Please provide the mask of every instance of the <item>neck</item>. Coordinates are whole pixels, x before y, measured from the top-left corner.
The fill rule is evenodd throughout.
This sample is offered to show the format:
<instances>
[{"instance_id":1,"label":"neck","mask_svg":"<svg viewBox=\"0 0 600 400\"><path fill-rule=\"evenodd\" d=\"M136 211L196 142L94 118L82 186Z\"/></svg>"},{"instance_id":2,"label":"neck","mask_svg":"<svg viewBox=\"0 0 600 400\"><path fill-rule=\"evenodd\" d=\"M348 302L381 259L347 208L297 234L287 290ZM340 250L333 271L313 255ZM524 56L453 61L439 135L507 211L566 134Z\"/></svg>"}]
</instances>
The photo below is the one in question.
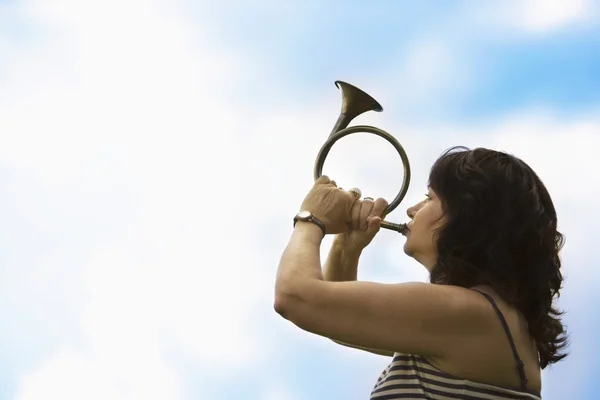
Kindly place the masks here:
<instances>
[{"instance_id":1,"label":"neck","mask_svg":"<svg viewBox=\"0 0 600 400\"><path fill-rule=\"evenodd\" d=\"M414 258L414 259L426 268L430 274L437 262L437 255L426 255L418 254L412 257Z\"/></svg>"}]
</instances>

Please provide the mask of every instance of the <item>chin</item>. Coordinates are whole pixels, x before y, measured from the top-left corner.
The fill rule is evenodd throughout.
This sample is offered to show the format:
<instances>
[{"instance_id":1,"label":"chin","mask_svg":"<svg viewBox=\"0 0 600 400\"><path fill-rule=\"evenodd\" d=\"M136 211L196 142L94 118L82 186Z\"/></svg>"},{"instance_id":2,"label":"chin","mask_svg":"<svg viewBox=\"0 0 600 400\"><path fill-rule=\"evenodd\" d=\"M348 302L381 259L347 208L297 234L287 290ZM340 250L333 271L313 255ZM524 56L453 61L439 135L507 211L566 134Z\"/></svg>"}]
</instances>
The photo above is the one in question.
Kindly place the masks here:
<instances>
[{"instance_id":1,"label":"chin","mask_svg":"<svg viewBox=\"0 0 600 400\"><path fill-rule=\"evenodd\" d=\"M414 252L408 240L407 240L404 245L403 248L405 254L411 257L413 256Z\"/></svg>"}]
</instances>

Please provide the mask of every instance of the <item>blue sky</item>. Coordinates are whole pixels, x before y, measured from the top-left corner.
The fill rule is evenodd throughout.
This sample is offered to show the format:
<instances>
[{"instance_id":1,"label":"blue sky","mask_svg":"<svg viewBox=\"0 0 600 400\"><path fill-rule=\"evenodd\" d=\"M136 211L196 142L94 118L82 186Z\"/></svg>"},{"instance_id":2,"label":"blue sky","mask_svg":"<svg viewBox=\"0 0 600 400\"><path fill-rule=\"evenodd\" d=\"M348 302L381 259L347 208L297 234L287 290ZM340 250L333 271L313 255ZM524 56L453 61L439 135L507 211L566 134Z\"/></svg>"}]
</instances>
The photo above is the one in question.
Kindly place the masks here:
<instances>
[{"instance_id":1,"label":"blue sky","mask_svg":"<svg viewBox=\"0 0 600 400\"><path fill-rule=\"evenodd\" d=\"M482 146L508 151L526 160L545 181L554 198L567 243L562 256L567 277L560 305L568 310L565 320L571 333L571 357L544 372L544 399L592 399L597 391L599 324L594 318L600 280L595 261L597 204L600 188L596 151L600 146L600 11L598 5L586 0L458 2L384 2L300 1L212 2L113 0L98 2L80 1L0 0L0 182L4 195L0 199L0 325L4 327L0 343L0 398L15 400L59 399L222 399L301 400L318 398L365 399L388 359L342 347L296 328L273 313L272 299L276 265L291 231L291 219L312 181L313 160L337 117L341 97L333 82L339 78L357 85L381 101L385 112L361 115L355 122L376 125L394 134L409 153L413 174L408 196L389 220L403 221L404 209L423 195L429 168L438 155L453 145ZM356 135L336 144L323 170L345 187L359 186L365 195L394 197L403 173L397 155L378 138ZM403 255L401 238L383 231L362 256L359 279L389 282L427 279L424 269Z\"/></svg>"}]
</instances>

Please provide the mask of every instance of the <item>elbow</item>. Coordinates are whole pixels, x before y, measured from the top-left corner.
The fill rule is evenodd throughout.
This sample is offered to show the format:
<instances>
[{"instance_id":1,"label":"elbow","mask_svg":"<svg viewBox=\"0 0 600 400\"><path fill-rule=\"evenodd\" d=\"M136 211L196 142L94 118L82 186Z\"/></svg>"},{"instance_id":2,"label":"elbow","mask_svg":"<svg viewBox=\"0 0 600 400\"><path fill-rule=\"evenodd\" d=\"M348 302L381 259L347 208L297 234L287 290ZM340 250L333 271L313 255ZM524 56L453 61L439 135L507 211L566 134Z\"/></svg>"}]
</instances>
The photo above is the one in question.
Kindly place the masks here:
<instances>
[{"instance_id":1,"label":"elbow","mask_svg":"<svg viewBox=\"0 0 600 400\"><path fill-rule=\"evenodd\" d=\"M288 320L290 319L290 313L295 303L297 303L298 296L297 289L296 285L290 285L290 282L278 282L275 287L275 301L273 305L275 312L284 318Z\"/></svg>"},{"instance_id":2,"label":"elbow","mask_svg":"<svg viewBox=\"0 0 600 400\"><path fill-rule=\"evenodd\" d=\"M276 288L274 303L274 308L275 312L285 319L294 322L293 318L295 317L302 301L302 296L300 296L297 285L289 286L291 285L281 285Z\"/></svg>"},{"instance_id":3,"label":"elbow","mask_svg":"<svg viewBox=\"0 0 600 400\"><path fill-rule=\"evenodd\" d=\"M277 314L297 327L305 331L315 333L315 323L318 318L319 314L312 303L306 301L306 299L297 295L287 294L276 294L274 304L274 309Z\"/></svg>"},{"instance_id":4,"label":"elbow","mask_svg":"<svg viewBox=\"0 0 600 400\"><path fill-rule=\"evenodd\" d=\"M310 308L298 298L290 295L276 295L274 303L274 309L277 314L294 325L304 330L307 330L307 323L310 319Z\"/></svg>"},{"instance_id":5,"label":"elbow","mask_svg":"<svg viewBox=\"0 0 600 400\"><path fill-rule=\"evenodd\" d=\"M280 279L278 276L275 286L274 311L285 319L289 319L289 311L292 306L293 301L294 297L297 297L297 282L292 281L288 279Z\"/></svg>"},{"instance_id":6,"label":"elbow","mask_svg":"<svg viewBox=\"0 0 600 400\"><path fill-rule=\"evenodd\" d=\"M276 293L275 298L274 304L274 308L275 312L285 319L289 319L289 307L290 309L288 296L284 294L280 293Z\"/></svg>"},{"instance_id":7,"label":"elbow","mask_svg":"<svg viewBox=\"0 0 600 400\"><path fill-rule=\"evenodd\" d=\"M299 326L314 309L314 301L316 297L314 290L314 284L310 283L306 284L302 284L296 282L291 285L281 285L277 287L275 292L274 307L275 312L287 320Z\"/></svg>"}]
</instances>

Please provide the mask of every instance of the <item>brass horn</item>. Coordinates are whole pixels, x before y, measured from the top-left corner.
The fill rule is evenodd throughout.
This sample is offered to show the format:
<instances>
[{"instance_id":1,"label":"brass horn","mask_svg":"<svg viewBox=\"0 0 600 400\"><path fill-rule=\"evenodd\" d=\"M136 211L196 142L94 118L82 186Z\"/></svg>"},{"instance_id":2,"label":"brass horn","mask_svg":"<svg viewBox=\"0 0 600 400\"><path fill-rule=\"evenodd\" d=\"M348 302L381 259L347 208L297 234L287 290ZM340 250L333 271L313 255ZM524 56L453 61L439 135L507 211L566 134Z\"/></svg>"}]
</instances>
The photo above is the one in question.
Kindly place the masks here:
<instances>
[{"instance_id":1,"label":"brass horn","mask_svg":"<svg viewBox=\"0 0 600 400\"><path fill-rule=\"evenodd\" d=\"M371 111L382 112L383 108L375 99L360 89L352 85L342 81L336 81L335 83L342 93L342 104L341 111L335 124L328 138L318 153L314 168L314 179L317 180L322 174L323 165L328 154L335 142L344 137L353 133L364 132L374 134L381 137L389 142L398 151L404 167L404 176L402 185L398 194L388 206L384 214L387 215L395 209L403 199L407 192L411 176L409 160L403 147L392 135L381 129L371 126L360 125L348 127L349 123L356 117L364 112ZM407 230L407 225L394 223L386 221L381 221L381 227L386 229L393 230L405 235Z\"/></svg>"}]
</instances>

